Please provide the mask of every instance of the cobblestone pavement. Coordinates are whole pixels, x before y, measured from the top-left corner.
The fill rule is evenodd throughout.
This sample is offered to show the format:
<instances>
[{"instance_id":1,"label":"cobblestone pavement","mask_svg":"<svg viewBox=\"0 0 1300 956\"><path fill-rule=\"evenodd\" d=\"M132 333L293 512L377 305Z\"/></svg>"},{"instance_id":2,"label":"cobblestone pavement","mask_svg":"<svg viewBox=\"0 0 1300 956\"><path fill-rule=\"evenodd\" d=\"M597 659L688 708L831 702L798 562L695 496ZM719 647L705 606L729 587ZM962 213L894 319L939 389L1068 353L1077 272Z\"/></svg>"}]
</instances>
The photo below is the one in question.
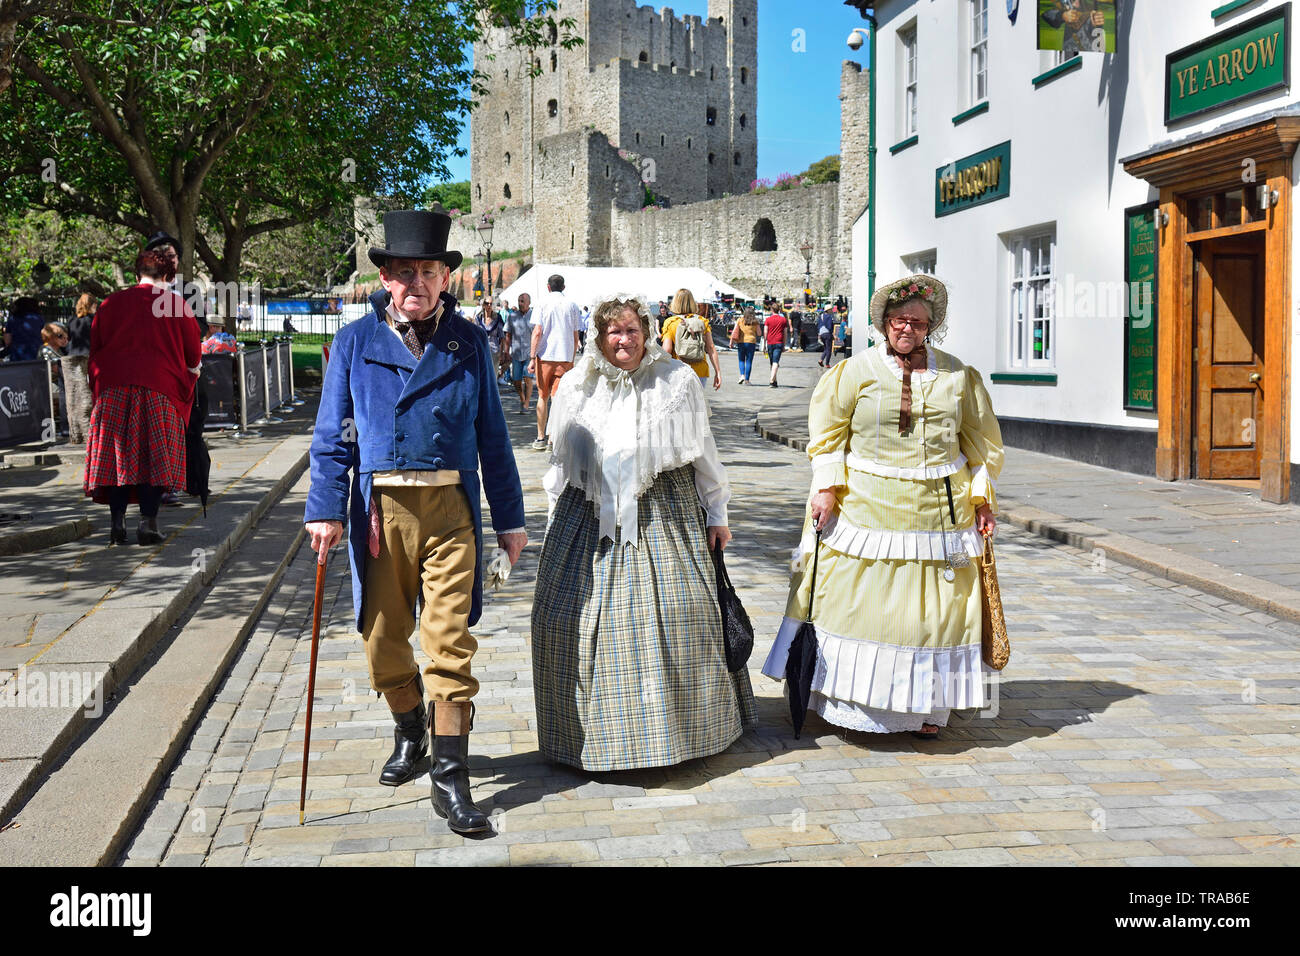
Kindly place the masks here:
<instances>
[{"instance_id":1,"label":"cobblestone pavement","mask_svg":"<svg viewBox=\"0 0 1300 956\"><path fill-rule=\"evenodd\" d=\"M793 739L780 684L758 674L780 619L807 476L805 457L752 434L753 408L774 399L806 403L815 356L789 356L791 389L741 388L734 384L735 355L723 355L729 383L713 402L715 432L734 487L729 567L759 636L750 665L759 704L759 726L721 755L656 770L594 774L547 764L536 751L527 626L539 544L531 543L505 590L488 598L474 670L482 683L471 747L474 794L496 821L498 834L477 842L452 834L429 806L427 776L394 791L376 782L391 745L391 719L369 687L360 641L353 631L345 558L334 552L318 675L306 825L298 826L298 796L311 613L312 555L303 548L126 853L125 865L846 864L1272 865L1300 863L1300 628L1014 529L1000 531L999 563L1014 649L993 711L953 723L937 742L839 732L812 715L802 741ZM526 448L532 429L506 397L534 537L540 537L546 506L539 486L545 457Z\"/></svg>"}]
</instances>

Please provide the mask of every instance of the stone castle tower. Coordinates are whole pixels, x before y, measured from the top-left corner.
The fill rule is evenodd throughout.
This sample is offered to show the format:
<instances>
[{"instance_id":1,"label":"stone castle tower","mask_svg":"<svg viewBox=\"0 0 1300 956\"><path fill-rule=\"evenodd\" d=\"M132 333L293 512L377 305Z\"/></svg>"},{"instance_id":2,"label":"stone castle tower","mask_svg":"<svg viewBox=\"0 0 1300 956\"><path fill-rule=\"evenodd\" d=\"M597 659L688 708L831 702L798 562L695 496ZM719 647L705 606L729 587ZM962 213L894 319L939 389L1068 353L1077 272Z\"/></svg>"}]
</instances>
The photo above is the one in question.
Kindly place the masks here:
<instances>
[{"instance_id":1,"label":"stone castle tower","mask_svg":"<svg viewBox=\"0 0 1300 956\"><path fill-rule=\"evenodd\" d=\"M489 75L488 90L471 118L472 212L477 213L534 204L543 177L544 141L569 134L597 131L636 165L646 186L675 205L746 192L757 175L757 0L709 0L708 17L675 17L670 7L658 12L629 0L560 0L556 16L574 18L585 44L569 51L554 42L531 53L538 75L530 75L527 53L510 47L498 31L475 46L475 68Z\"/></svg>"},{"instance_id":2,"label":"stone castle tower","mask_svg":"<svg viewBox=\"0 0 1300 956\"><path fill-rule=\"evenodd\" d=\"M757 173L757 0L709 0L707 18L677 16L626 0L558 0L559 16L573 18L585 44L570 51L553 42L529 54L540 73L529 76L529 61L495 32L475 47L475 67L487 76L487 88L471 118L471 211L457 219L448 243L473 258L482 245L475 228L482 213L492 213L496 257L563 265L667 267L698 266L750 295L796 295L805 285L805 269L820 292L847 293L851 279L851 233L867 202L869 79L857 63L845 62L841 74L841 182L751 193ZM381 235L374 204L360 204L355 218L360 243ZM670 201L670 208L645 207L645 188ZM809 264L800 251L811 245Z\"/></svg>"}]
</instances>

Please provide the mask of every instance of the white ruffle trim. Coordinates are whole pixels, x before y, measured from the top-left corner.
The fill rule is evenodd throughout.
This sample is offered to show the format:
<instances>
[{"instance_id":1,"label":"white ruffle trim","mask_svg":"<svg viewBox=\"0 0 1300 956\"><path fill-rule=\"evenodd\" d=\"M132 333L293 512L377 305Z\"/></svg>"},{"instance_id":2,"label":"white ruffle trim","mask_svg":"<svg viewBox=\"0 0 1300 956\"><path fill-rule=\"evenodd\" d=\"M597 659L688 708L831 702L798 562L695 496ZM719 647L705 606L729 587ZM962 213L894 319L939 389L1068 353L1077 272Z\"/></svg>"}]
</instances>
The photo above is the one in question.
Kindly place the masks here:
<instances>
[{"instance_id":1,"label":"white ruffle trim","mask_svg":"<svg viewBox=\"0 0 1300 956\"><path fill-rule=\"evenodd\" d=\"M851 556L875 560L931 560L944 561L948 555L964 552L970 558L980 557L983 553L983 540L974 525L963 530L945 532L903 531L859 528L840 515L836 515L823 531L821 540L828 548ZM815 535L805 534L792 556L792 568L796 571L801 570L816 543Z\"/></svg>"},{"instance_id":2,"label":"white ruffle trim","mask_svg":"<svg viewBox=\"0 0 1300 956\"><path fill-rule=\"evenodd\" d=\"M981 498L992 504L996 502L996 484L986 465L981 464L973 472L969 495L972 499Z\"/></svg>"},{"instance_id":3,"label":"white ruffle trim","mask_svg":"<svg viewBox=\"0 0 1300 956\"><path fill-rule=\"evenodd\" d=\"M811 697L808 709L832 724L846 729L870 733L890 733L920 731L925 723L941 727L947 726L951 711L945 708L937 709L930 714L904 714L864 707L855 703L830 699L815 693Z\"/></svg>"},{"instance_id":4,"label":"white ruffle trim","mask_svg":"<svg viewBox=\"0 0 1300 956\"><path fill-rule=\"evenodd\" d=\"M989 699L984 686L985 673L979 643L939 649L905 647L837 636L817 627L818 649L811 690L825 698L898 713L931 714L936 710L982 708ZM802 622L785 616L761 672L772 678L783 679L790 646Z\"/></svg>"},{"instance_id":5,"label":"white ruffle trim","mask_svg":"<svg viewBox=\"0 0 1300 956\"><path fill-rule=\"evenodd\" d=\"M967 462L965 454L959 454L957 459L942 465L910 468L887 465L849 453L845 459L849 468L883 477L916 480L940 478L950 476L960 470Z\"/></svg>"}]
</instances>

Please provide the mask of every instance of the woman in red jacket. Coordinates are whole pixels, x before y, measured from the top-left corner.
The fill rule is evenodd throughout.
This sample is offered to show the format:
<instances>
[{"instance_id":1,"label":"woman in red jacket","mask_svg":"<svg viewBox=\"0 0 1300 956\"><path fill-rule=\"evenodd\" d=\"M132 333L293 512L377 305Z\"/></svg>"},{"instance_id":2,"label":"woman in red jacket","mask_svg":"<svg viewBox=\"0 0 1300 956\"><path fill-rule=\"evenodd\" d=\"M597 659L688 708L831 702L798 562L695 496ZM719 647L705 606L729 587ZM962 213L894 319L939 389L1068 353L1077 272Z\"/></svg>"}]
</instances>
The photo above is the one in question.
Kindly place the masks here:
<instances>
[{"instance_id":1,"label":"woman in red jacket","mask_svg":"<svg viewBox=\"0 0 1300 956\"><path fill-rule=\"evenodd\" d=\"M130 502L139 502L141 518L137 533L138 544L158 544L164 540L156 522L160 500L165 490L185 487L185 424L188 419L201 360L199 331L193 314L182 298L168 287L175 274L175 261L159 250L144 250L136 260L137 285L110 295L100 306L92 324L88 376L94 400L87 443L84 491L96 502L109 504L112 518L111 542L126 543L125 513Z\"/></svg>"}]
</instances>

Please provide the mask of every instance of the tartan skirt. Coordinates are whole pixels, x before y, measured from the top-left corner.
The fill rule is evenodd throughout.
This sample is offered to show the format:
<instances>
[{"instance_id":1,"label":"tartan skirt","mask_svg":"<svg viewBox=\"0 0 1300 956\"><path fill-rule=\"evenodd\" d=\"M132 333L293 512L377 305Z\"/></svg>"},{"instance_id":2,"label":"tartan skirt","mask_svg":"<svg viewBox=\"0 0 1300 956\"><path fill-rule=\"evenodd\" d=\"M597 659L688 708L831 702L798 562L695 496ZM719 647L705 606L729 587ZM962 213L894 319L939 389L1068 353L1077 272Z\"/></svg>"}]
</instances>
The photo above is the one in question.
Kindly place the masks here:
<instances>
[{"instance_id":1,"label":"tartan skirt","mask_svg":"<svg viewBox=\"0 0 1300 956\"><path fill-rule=\"evenodd\" d=\"M123 486L151 485L169 489L185 489L185 464L184 423L169 400L160 392L137 385L109 387L94 402L87 441L83 487L86 495L102 505L108 503L110 489ZM134 489L130 500L137 500Z\"/></svg>"},{"instance_id":2,"label":"tartan skirt","mask_svg":"<svg viewBox=\"0 0 1300 956\"><path fill-rule=\"evenodd\" d=\"M638 501L638 543L635 547L600 539L596 508L572 485L559 497L540 557L532 616L532 656L539 745L544 756L591 772L665 766L721 752L756 722L756 708L747 670L732 674L727 670L713 565L708 555L705 521L695 490L692 466L661 473Z\"/></svg>"}]
</instances>

